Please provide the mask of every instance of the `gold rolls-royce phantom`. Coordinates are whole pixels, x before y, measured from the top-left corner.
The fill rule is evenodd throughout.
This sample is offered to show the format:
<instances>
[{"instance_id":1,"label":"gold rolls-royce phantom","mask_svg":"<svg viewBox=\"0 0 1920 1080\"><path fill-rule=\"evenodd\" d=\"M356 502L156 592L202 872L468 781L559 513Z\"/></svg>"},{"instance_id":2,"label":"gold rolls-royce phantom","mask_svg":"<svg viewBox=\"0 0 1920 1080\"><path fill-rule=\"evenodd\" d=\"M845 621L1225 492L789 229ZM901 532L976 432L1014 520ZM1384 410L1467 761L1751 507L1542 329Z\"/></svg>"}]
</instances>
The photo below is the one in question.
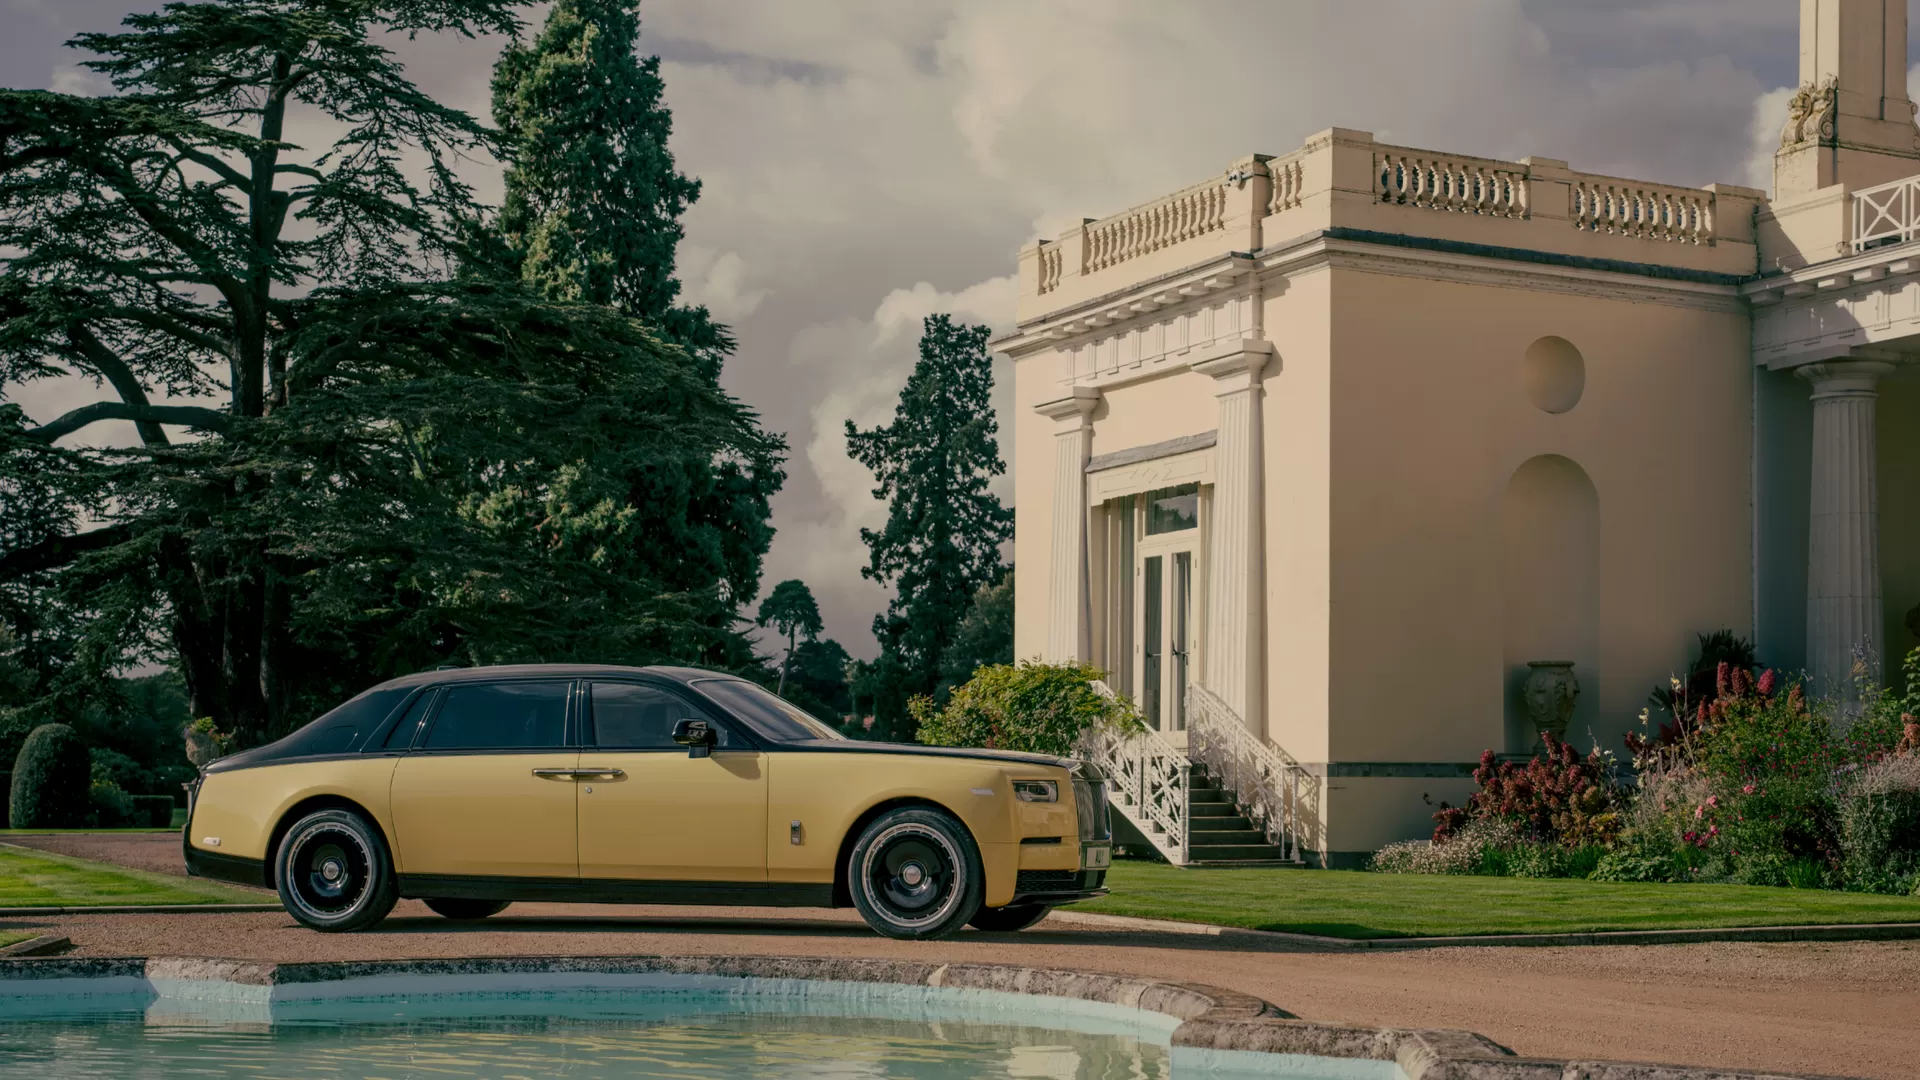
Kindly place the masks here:
<instances>
[{"instance_id":1,"label":"gold rolls-royce phantom","mask_svg":"<svg viewBox=\"0 0 1920 1080\"><path fill-rule=\"evenodd\" d=\"M487 918L514 901L853 907L876 932L897 938L934 938L971 925L1001 932L1031 927L1057 905L1101 895L1112 846L1104 779L1082 762L1037 755L853 741L765 689L741 678L690 669L536 665L435 671L397 679L368 690L280 741L217 760L194 784L182 845L190 874L276 889L290 916L317 931L352 931L376 925L405 896L455 920Z\"/></svg>"}]
</instances>

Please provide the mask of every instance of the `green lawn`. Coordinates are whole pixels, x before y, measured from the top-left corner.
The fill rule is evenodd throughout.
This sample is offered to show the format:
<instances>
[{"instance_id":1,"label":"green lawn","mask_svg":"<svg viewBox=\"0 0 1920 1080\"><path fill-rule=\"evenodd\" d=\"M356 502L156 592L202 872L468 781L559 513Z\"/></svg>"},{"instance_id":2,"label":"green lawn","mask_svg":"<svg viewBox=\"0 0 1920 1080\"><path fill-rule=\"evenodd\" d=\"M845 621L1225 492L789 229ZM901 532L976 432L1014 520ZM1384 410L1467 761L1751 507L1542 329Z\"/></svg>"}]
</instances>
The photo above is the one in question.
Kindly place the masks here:
<instances>
[{"instance_id":1,"label":"green lawn","mask_svg":"<svg viewBox=\"0 0 1920 1080\"><path fill-rule=\"evenodd\" d=\"M1070 910L1350 938L1371 938L1920 921L1920 898L1724 885L1617 884L1572 880L1377 874L1353 871L1180 869L1157 863L1116 861L1108 877L1111 896L1075 906Z\"/></svg>"},{"instance_id":2,"label":"green lawn","mask_svg":"<svg viewBox=\"0 0 1920 1080\"><path fill-rule=\"evenodd\" d=\"M37 931L24 931L0 930L0 949L10 945L39 936Z\"/></svg>"},{"instance_id":3,"label":"green lawn","mask_svg":"<svg viewBox=\"0 0 1920 1080\"><path fill-rule=\"evenodd\" d=\"M269 895L200 880L155 874L15 847L0 847L0 907L21 907L272 902Z\"/></svg>"}]
</instances>

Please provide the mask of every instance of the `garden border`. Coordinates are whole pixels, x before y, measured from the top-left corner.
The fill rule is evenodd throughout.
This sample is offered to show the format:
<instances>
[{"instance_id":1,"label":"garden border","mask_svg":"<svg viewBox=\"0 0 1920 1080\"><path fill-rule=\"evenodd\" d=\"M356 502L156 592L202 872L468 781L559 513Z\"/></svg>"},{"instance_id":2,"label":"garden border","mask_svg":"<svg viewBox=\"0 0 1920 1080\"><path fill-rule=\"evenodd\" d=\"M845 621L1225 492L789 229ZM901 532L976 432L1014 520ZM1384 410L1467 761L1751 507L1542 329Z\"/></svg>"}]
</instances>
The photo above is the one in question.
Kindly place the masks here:
<instances>
[{"instance_id":1,"label":"garden border","mask_svg":"<svg viewBox=\"0 0 1920 1080\"><path fill-rule=\"evenodd\" d=\"M1507 934L1349 939L1280 931L1270 931L1207 923L1064 911L1054 913L1050 918L1083 925L1259 940L1330 950L1402 950L1457 947L1522 947L1625 946L1724 942L1834 942L1920 939L1920 922L1798 925L1554 933L1544 934Z\"/></svg>"},{"instance_id":2,"label":"garden border","mask_svg":"<svg viewBox=\"0 0 1920 1080\"><path fill-rule=\"evenodd\" d=\"M1174 1050L1294 1054L1394 1062L1408 1080L1816 1080L1804 1074L1756 1073L1705 1067L1615 1062L1522 1058L1481 1035L1465 1031L1344 1025L1303 1020L1260 998L1216 987L1090 972L997 965L800 957L629 956L625 957L509 957L351 962L276 963L177 957L73 959L33 958L0 961L0 988L41 981L100 980L162 986L176 994L184 983L264 989L269 999L298 999L300 986L370 977L507 974L653 974L890 984L1052 996L1155 1012L1181 1021L1170 1037Z\"/></svg>"}]
</instances>

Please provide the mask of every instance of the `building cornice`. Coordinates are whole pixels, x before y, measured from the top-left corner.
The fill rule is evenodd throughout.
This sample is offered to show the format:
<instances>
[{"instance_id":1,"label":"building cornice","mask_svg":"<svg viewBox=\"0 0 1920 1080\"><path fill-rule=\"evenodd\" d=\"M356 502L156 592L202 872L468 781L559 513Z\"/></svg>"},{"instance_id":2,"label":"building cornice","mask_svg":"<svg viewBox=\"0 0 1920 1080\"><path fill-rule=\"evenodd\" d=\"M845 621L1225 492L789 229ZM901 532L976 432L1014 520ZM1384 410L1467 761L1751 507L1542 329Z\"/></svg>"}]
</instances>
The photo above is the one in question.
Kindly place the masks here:
<instances>
[{"instance_id":1,"label":"building cornice","mask_svg":"<svg viewBox=\"0 0 1920 1080\"><path fill-rule=\"evenodd\" d=\"M990 349L1018 358L1026 354L1059 346L1062 342L1095 334L1141 316L1195 302L1232 289L1252 272L1255 260L1251 254L1235 252L1071 305L1020 325L1015 332L989 342Z\"/></svg>"},{"instance_id":2,"label":"building cornice","mask_svg":"<svg viewBox=\"0 0 1920 1080\"><path fill-rule=\"evenodd\" d=\"M1516 251L1387 234L1328 229L1263 249L1257 257L1261 272L1291 276L1325 268L1344 269L1445 282L1567 294L1737 314L1747 311L1735 285L1741 278L1661 267L1644 267L1645 272L1598 268L1588 264L1611 260L1583 260L1541 252L1524 253L1536 258L1516 259Z\"/></svg>"}]
</instances>

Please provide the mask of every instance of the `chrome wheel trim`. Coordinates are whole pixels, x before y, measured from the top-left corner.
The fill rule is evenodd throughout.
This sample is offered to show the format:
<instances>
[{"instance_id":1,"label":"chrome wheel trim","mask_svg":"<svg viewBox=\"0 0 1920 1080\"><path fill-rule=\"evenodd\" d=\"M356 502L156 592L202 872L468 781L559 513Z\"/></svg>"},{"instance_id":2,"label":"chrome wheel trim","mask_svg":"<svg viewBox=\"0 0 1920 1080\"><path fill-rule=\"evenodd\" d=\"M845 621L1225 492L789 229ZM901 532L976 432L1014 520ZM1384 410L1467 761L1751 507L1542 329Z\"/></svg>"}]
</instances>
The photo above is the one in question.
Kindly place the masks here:
<instances>
[{"instance_id":1,"label":"chrome wheel trim","mask_svg":"<svg viewBox=\"0 0 1920 1080\"><path fill-rule=\"evenodd\" d=\"M867 897L877 913L890 924L911 930L935 924L950 916L967 887L967 866L958 849L941 831L921 823L905 822L888 827L867 845L860 871Z\"/></svg>"},{"instance_id":2,"label":"chrome wheel trim","mask_svg":"<svg viewBox=\"0 0 1920 1080\"><path fill-rule=\"evenodd\" d=\"M287 897L304 914L318 921L335 921L351 916L367 903L372 893L374 859L363 837L354 829L338 822L326 821L303 825L286 843Z\"/></svg>"}]
</instances>

